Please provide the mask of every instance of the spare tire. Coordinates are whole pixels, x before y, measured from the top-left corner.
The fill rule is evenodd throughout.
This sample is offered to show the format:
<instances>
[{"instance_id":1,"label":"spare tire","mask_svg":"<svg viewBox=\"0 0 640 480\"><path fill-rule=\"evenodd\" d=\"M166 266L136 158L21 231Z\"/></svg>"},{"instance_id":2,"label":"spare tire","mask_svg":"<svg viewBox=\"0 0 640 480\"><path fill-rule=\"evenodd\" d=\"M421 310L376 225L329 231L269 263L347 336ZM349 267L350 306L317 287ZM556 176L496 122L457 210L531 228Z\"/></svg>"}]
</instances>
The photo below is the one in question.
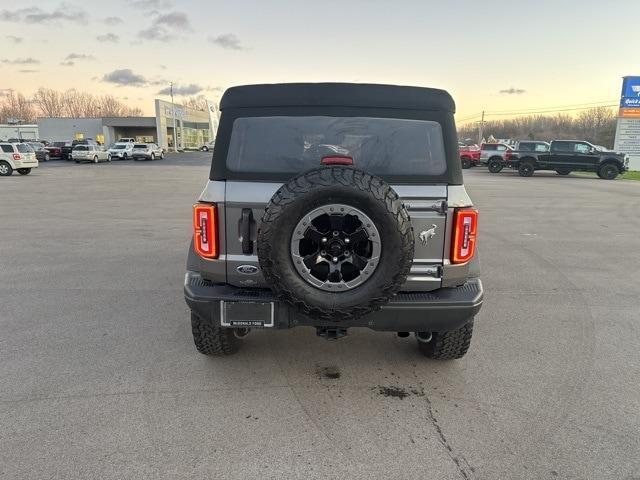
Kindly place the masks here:
<instances>
[{"instance_id":1,"label":"spare tire","mask_svg":"<svg viewBox=\"0 0 640 480\"><path fill-rule=\"evenodd\" d=\"M257 252L263 275L279 299L293 306L309 317L335 322L354 319L378 309L397 293L406 280L412 264L414 252L414 237L409 215L396 192L381 179L354 168L343 166L328 166L308 171L293 178L275 193L267 206L258 231Z\"/></svg>"}]
</instances>

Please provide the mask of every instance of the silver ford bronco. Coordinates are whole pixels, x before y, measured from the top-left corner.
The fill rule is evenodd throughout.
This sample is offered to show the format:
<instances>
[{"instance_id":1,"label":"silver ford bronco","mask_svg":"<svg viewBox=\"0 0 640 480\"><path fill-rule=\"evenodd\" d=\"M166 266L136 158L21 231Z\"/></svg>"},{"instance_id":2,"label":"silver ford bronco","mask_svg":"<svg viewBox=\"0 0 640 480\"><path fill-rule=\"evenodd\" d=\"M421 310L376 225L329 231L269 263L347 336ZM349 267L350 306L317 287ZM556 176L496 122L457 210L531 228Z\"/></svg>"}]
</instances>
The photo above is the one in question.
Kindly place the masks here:
<instances>
[{"instance_id":1,"label":"silver ford bronco","mask_svg":"<svg viewBox=\"0 0 640 480\"><path fill-rule=\"evenodd\" d=\"M314 326L318 335L332 340L345 336L350 327L365 327L378 331L393 331L403 338L414 332L420 352L431 359L457 359L465 355L471 342L474 318L482 306L483 294L476 251L478 215L463 185L454 115L455 105L449 93L437 89L383 85L327 83L256 85L229 88L222 97L220 120L208 183L193 208L193 239L189 249L184 291L191 315L194 342L198 351L209 356L235 353L252 328L273 329Z\"/></svg>"}]
</instances>

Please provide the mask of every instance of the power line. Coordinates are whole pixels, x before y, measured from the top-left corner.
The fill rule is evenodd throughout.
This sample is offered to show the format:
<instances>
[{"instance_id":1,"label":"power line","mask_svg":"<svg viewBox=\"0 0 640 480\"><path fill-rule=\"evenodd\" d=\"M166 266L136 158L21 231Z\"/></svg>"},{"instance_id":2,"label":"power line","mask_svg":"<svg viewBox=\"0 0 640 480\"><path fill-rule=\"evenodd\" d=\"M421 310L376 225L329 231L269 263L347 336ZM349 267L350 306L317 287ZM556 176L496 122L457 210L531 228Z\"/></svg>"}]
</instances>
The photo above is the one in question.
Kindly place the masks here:
<instances>
[{"instance_id":1,"label":"power line","mask_svg":"<svg viewBox=\"0 0 640 480\"><path fill-rule=\"evenodd\" d=\"M500 114L521 113L525 113L529 111L532 111L558 109L566 108L571 109L570 107L580 107L591 106L605 103L618 102L614 98L613 100L609 100L587 103L574 104L543 107L539 107L530 109L520 110L508 110L487 112L493 114Z\"/></svg>"},{"instance_id":2,"label":"power line","mask_svg":"<svg viewBox=\"0 0 640 480\"><path fill-rule=\"evenodd\" d=\"M512 112L506 113L487 112L487 115L494 116L522 115L527 114L552 113L556 113L572 111L583 110L594 108L593 106L587 106L587 107L560 109L547 110L531 111ZM614 104L602 105L599 106L606 107L613 107L618 106L618 103Z\"/></svg>"}]
</instances>

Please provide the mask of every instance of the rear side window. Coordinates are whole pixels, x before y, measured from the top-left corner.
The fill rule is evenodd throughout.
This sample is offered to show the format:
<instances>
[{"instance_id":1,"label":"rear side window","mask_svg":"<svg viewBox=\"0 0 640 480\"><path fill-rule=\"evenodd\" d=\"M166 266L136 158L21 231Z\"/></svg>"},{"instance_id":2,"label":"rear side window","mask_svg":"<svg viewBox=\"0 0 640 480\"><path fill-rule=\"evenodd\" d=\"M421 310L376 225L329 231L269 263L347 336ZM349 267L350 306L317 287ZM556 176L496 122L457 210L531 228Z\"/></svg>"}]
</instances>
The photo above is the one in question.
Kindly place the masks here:
<instances>
[{"instance_id":1,"label":"rear side window","mask_svg":"<svg viewBox=\"0 0 640 480\"><path fill-rule=\"evenodd\" d=\"M28 153L33 152L33 150L29 145L25 144L18 144L16 145L18 152L23 153Z\"/></svg>"},{"instance_id":2,"label":"rear side window","mask_svg":"<svg viewBox=\"0 0 640 480\"><path fill-rule=\"evenodd\" d=\"M272 117L251 117L235 119L226 162L228 170L241 172L298 173L320 165L324 156L347 156L353 159L354 166L377 175L442 175L446 170L446 158L441 126L438 122L419 120L359 117L329 117L323 116L301 117L276 116Z\"/></svg>"},{"instance_id":3,"label":"rear side window","mask_svg":"<svg viewBox=\"0 0 640 480\"><path fill-rule=\"evenodd\" d=\"M574 150L574 142L554 142L553 145L553 149L554 151L563 152L573 152Z\"/></svg>"},{"instance_id":4,"label":"rear side window","mask_svg":"<svg viewBox=\"0 0 640 480\"><path fill-rule=\"evenodd\" d=\"M497 145L491 144L486 144L482 146L483 151L484 150L491 151L497 150Z\"/></svg>"},{"instance_id":5,"label":"rear side window","mask_svg":"<svg viewBox=\"0 0 640 480\"><path fill-rule=\"evenodd\" d=\"M12 153L14 152L13 147L12 145L1 145L1 148L3 152L8 153Z\"/></svg>"},{"instance_id":6,"label":"rear side window","mask_svg":"<svg viewBox=\"0 0 640 480\"><path fill-rule=\"evenodd\" d=\"M524 151L530 152L534 151L535 145L531 143L520 143L518 147L519 150Z\"/></svg>"}]
</instances>

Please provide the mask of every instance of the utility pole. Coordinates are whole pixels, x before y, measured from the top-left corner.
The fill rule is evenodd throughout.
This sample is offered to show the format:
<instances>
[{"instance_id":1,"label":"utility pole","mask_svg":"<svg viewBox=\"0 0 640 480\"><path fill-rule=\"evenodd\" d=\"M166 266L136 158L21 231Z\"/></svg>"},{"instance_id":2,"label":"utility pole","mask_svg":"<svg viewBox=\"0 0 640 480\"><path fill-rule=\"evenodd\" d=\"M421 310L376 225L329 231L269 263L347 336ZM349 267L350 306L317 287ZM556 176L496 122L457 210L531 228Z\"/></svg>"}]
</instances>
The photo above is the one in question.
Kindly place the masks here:
<instances>
[{"instance_id":1,"label":"utility pole","mask_svg":"<svg viewBox=\"0 0 640 480\"><path fill-rule=\"evenodd\" d=\"M170 82L170 92L172 108L173 126L173 142L174 152L177 152L177 142L178 138L176 124L176 117L174 100L173 93L173 82Z\"/></svg>"},{"instance_id":2,"label":"utility pole","mask_svg":"<svg viewBox=\"0 0 640 480\"><path fill-rule=\"evenodd\" d=\"M479 124L478 144L479 145L481 145L482 144L483 134L484 120L485 116L485 112L483 109L481 120Z\"/></svg>"}]
</instances>

